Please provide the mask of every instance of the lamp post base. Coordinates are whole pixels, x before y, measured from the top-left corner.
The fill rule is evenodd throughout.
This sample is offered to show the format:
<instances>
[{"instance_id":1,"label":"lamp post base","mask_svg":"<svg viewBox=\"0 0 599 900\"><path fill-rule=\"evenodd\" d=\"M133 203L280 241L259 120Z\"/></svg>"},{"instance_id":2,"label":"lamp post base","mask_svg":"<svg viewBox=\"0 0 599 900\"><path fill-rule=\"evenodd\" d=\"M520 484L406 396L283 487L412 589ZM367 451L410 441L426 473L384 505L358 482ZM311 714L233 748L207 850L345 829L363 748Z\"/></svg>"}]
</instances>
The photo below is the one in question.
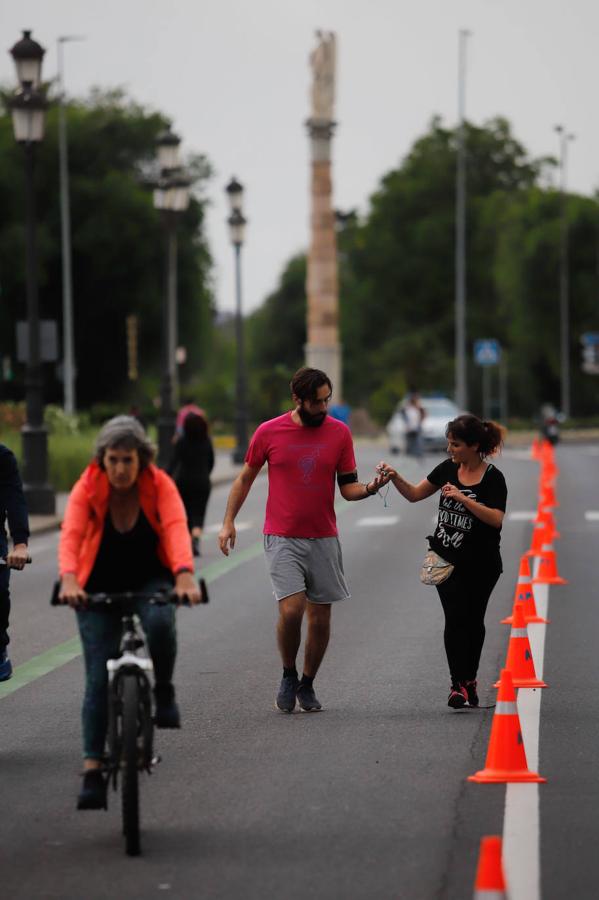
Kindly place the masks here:
<instances>
[{"instance_id":1,"label":"lamp post base","mask_svg":"<svg viewBox=\"0 0 599 900\"><path fill-rule=\"evenodd\" d=\"M22 452L22 475L23 487L29 514L50 515L55 515L55 492L47 480L48 470L48 435L45 427L36 427L25 424L21 430Z\"/></svg>"},{"instance_id":2,"label":"lamp post base","mask_svg":"<svg viewBox=\"0 0 599 900\"><path fill-rule=\"evenodd\" d=\"M171 456L173 444L173 438L175 431L175 418L173 414L158 418L158 464L163 469L167 467Z\"/></svg>"},{"instance_id":3,"label":"lamp post base","mask_svg":"<svg viewBox=\"0 0 599 900\"><path fill-rule=\"evenodd\" d=\"M247 447L235 447L232 453L232 460L234 464L244 464L245 458L247 451Z\"/></svg>"}]
</instances>

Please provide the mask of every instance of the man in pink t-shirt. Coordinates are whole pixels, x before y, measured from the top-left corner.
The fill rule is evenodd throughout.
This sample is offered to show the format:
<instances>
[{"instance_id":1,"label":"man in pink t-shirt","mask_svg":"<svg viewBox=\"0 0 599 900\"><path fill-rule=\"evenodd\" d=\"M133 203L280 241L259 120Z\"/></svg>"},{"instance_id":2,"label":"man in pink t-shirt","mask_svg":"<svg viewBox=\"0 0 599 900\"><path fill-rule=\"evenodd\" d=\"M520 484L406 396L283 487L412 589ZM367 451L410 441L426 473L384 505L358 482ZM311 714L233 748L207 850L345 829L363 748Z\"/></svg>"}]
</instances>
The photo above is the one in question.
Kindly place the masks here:
<instances>
[{"instance_id":1,"label":"man in pink t-shirt","mask_svg":"<svg viewBox=\"0 0 599 900\"><path fill-rule=\"evenodd\" d=\"M278 644L283 664L283 676L276 700L278 710L291 713L298 701L301 711L312 712L322 708L314 693L313 682L328 645L330 630L331 603L348 598L334 509L335 477L345 500L360 500L373 495L387 480L383 472L366 485L358 482L351 433L345 424L327 415L327 407L332 395L332 383L323 371L302 367L294 376L290 384L294 409L259 426L251 441L242 470L231 488L219 540L221 550L226 556L236 543L235 520L263 463L268 463L269 488L264 527L264 548L274 593L279 603ZM308 622L302 679L298 677L296 662L304 613Z\"/></svg>"}]
</instances>

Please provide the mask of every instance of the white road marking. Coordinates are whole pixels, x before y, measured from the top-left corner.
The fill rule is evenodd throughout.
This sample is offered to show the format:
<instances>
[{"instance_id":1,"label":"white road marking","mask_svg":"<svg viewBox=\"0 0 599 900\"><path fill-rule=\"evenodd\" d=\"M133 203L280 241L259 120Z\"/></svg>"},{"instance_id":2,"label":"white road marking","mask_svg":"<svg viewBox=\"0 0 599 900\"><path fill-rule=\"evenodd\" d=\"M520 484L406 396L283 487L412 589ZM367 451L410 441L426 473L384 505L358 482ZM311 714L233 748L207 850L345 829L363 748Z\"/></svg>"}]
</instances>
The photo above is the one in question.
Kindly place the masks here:
<instances>
[{"instance_id":1,"label":"white road marking","mask_svg":"<svg viewBox=\"0 0 599 900\"><path fill-rule=\"evenodd\" d=\"M507 458L518 460L523 460L533 462L530 449L504 449L501 455Z\"/></svg>"},{"instance_id":2,"label":"white road marking","mask_svg":"<svg viewBox=\"0 0 599 900\"><path fill-rule=\"evenodd\" d=\"M396 515L395 516L365 517L357 520L356 525L358 527L382 527L395 525L399 522L400 517Z\"/></svg>"},{"instance_id":3,"label":"white road marking","mask_svg":"<svg viewBox=\"0 0 599 900\"><path fill-rule=\"evenodd\" d=\"M507 784L506 791L503 836L503 857L510 900L540 900L540 839L539 784ZM528 766L531 771L538 771L540 712L542 690L520 689L517 698L518 710ZM528 625L528 633L537 676L542 679L546 625ZM535 602L540 616L546 617L548 608L549 585L535 585Z\"/></svg>"},{"instance_id":4,"label":"white road marking","mask_svg":"<svg viewBox=\"0 0 599 900\"><path fill-rule=\"evenodd\" d=\"M237 532L245 531L253 527L254 522L243 521L235 523L235 527ZM208 526L203 530L203 534L216 534L220 531L221 527L221 523L215 523Z\"/></svg>"},{"instance_id":5,"label":"white road marking","mask_svg":"<svg viewBox=\"0 0 599 900\"><path fill-rule=\"evenodd\" d=\"M585 511L585 520L592 522L599 521L599 511L593 510Z\"/></svg>"},{"instance_id":6,"label":"white road marking","mask_svg":"<svg viewBox=\"0 0 599 900\"><path fill-rule=\"evenodd\" d=\"M535 519L536 513L533 511L512 511L508 513L508 520L515 521L531 521Z\"/></svg>"}]
</instances>

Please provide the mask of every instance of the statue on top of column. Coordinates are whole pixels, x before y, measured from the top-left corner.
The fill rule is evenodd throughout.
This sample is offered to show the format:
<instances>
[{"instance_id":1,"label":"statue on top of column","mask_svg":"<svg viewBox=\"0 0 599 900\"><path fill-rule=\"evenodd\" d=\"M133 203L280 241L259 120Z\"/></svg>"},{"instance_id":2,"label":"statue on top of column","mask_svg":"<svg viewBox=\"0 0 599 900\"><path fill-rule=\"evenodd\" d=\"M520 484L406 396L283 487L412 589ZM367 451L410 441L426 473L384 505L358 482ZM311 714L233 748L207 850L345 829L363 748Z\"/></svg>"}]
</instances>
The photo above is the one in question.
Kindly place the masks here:
<instances>
[{"instance_id":1,"label":"statue on top of column","mask_svg":"<svg viewBox=\"0 0 599 900\"><path fill-rule=\"evenodd\" d=\"M334 32L316 31L318 44L309 57L313 73L313 79L311 93L312 110L311 115L313 119L322 120L332 120L335 94L336 39Z\"/></svg>"}]
</instances>

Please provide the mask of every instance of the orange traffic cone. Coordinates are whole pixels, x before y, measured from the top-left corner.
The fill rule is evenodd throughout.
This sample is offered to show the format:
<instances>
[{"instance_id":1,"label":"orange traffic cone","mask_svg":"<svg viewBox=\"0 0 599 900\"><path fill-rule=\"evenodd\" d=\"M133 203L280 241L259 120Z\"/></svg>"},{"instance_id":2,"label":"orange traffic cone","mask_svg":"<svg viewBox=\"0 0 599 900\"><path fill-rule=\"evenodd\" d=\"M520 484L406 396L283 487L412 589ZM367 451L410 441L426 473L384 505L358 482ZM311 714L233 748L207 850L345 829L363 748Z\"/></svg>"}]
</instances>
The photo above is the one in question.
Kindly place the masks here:
<instances>
[{"instance_id":1,"label":"orange traffic cone","mask_svg":"<svg viewBox=\"0 0 599 900\"><path fill-rule=\"evenodd\" d=\"M534 460L540 461L542 457L542 449L541 451L542 444L539 438L535 437L532 442L531 449L531 458Z\"/></svg>"},{"instance_id":2,"label":"orange traffic cone","mask_svg":"<svg viewBox=\"0 0 599 900\"><path fill-rule=\"evenodd\" d=\"M498 836L486 836L481 839L479 857L474 888L474 900L505 900L506 894L506 886L502 862L502 839Z\"/></svg>"},{"instance_id":3,"label":"orange traffic cone","mask_svg":"<svg viewBox=\"0 0 599 900\"><path fill-rule=\"evenodd\" d=\"M512 614L501 620L501 624L513 624L515 607L516 603L522 603L524 618L527 625L531 623L536 624L549 624L550 621L538 615L533 588L530 575L526 576L521 574L516 587L513 604ZM523 558L528 568L528 561L526 557Z\"/></svg>"},{"instance_id":4,"label":"orange traffic cone","mask_svg":"<svg viewBox=\"0 0 599 900\"><path fill-rule=\"evenodd\" d=\"M502 669L500 679L500 683L488 750L486 759L485 768L468 777L469 781L481 783L546 782L545 778L528 769L525 751L517 708L515 691L510 672L506 669Z\"/></svg>"},{"instance_id":5,"label":"orange traffic cone","mask_svg":"<svg viewBox=\"0 0 599 900\"><path fill-rule=\"evenodd\" d=\"M556 554L551 544L544 544L542 548L538 571L532 583L535 584L567 584L568 582L559 575L557 568Z\"/></svg>"},{"instance_id":6,"label":"orange traffic cone","mask_svg":"<svg viewBox=\"0 0 599 900\"><path fill-rule=\"evenodd\" d=\"M523 612L523 604L518 602L514 607L514 619L511 631L505 668L509 670L512 677L513 686L519 688L544 688L548 685L543 681L537 678L525 620ZM494 686L499 687L501 682L497 681Z\"/></svg>"},{"instance_id":7,"label":"orange traffic cone","mask_svg":"<svg viewBox=\"0 0 599 900\"><path fill-rule=\"evenodd\" d=\"M546 482L541 484L540 495L540 506L545 507L558 507L559 504L556 498L554 488L552 484Z\"/></svg>"},{"instance_id":8,"label":"orange traffic cone","mask_svg":"<svg viewBox=\"0 0 599 900\"><path fill-rule=\"evenodd\" d=\"M551 539L550 532L547 526L546 522L539 522L534 525L532 534L531 545L528 551L526 551L526 556L540 556L542 552L543 546L549 543Z\"/></svg>"},{"instance_id":9,"label":"orange traffic cone","mask_svg":"<svg viewBox=\"0 0 599 900\"><path fill-rule=\"evenodd\" d=\"M552 543L555 538L556 539L560 537L551 508L545 508L539 507L534 522L535 526L538 524L544 525L550 535L550 540L547 542Z\"/></svg>"}]
</instances>

